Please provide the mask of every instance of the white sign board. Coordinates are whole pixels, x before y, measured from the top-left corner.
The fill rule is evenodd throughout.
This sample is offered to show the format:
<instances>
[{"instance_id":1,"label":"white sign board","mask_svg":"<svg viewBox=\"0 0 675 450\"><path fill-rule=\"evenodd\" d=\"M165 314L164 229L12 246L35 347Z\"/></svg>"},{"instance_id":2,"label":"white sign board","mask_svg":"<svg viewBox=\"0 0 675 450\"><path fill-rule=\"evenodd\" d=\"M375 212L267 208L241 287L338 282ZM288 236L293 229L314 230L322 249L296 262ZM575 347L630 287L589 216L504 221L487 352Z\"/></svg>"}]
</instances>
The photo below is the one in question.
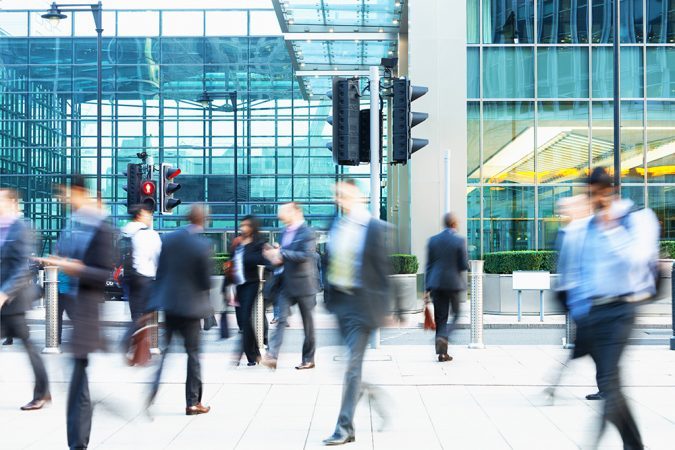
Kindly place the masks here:
<instances>
[{"instance_id":1,"label":"white sign board","mask_svg":"<svg viewBox=\"0 0 675 450\"><path fill-rule=\"evenodd\" d=\"M513 290L549 290L551 285L550 279L551 281L550 273L545 271L513 271Z\"/></svg>"}]
</instances>

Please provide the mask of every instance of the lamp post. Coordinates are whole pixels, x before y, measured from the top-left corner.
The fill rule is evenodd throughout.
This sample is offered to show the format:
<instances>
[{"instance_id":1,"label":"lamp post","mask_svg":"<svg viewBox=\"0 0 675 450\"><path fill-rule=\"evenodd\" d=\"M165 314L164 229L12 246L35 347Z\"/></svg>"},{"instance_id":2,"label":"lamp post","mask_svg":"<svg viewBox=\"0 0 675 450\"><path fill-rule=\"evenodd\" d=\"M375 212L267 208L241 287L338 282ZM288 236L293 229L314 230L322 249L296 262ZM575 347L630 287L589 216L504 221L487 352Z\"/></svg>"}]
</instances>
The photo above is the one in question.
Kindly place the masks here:
<instances>
[{"instance_id":1,"label":"lamp post","mask_svg":"<svg viewBox=\"0 0 675 450\"><path fill-rule=\"evenodd\" d=\"M237 91L208 91L204 90L195 101L205 108L210 108L213 100L218 99L229 99L230 101L233 114L234 126L234 183L233 187L234 193L234 229L236 234L238 219L238 118Z\"/></svg>"},{"instance_id":2,"label":"lamp post","mask_svg":"<svg viewBox=\"0 0 675 450\"><path fill-rule=\"evenodd\" d=\"M614 151L613 155L614 183L616 189L620 192L621 182L621 128L620 79L620 0L613 0L613 95L613 143Z\"/></svg>"},{"instance_id":3,"label":"lamp post","mask_svg":"<svg viewBox=\"0 0 675 450\"><path fill-rule=\"evenodd\" d=\"M48 20L53 24L57 24L63 19L68 18L64 12L76 12L91 11L93 15L97 34L97 148L96 152L97 162L96 170L97 190L97 199L101 200L102 192L102 34L103 30L102 25L102 4L100 1L95 4L59 4L53 2L48 12L42 15L41 17Z\"/></svg>"}]
</instances>

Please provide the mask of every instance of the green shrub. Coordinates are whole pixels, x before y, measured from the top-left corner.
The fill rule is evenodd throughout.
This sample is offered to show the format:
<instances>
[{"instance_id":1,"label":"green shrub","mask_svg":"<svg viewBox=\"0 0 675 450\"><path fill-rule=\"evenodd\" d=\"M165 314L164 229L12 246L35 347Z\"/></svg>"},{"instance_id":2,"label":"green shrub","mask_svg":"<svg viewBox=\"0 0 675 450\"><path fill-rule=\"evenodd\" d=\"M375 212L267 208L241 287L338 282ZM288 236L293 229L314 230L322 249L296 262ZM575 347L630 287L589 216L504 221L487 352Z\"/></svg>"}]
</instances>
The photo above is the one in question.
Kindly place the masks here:
<instances>
[{"instance_id":1,"label":"green shrub","mask_svg":"<svg viewBox=\"0 0 675 450\"><path fill-rule=\"evenodd\" d=\"M675 259L675 241L660 241L660 254L661 258L668 259Z\"/></svg>"},{"instance_id":2,"label":"green shrub","mask_svg":"<svg viewBox=\"0 0 675 450\"><path fill-rule=\"evenodd\" d=\"M223 264L230 259L228 254L219 254L216 256L212 257L212 275L224 275L224 271Z\"/></svg>"},{"instance_id":3,"label":"green shrub","mask_svg":"<svg viewBox=\"0 0 675 450\"><path fill-rule=\"evenodd\" d=\"M514 271L522 270L555 272L557 252L553 251L505 251L501 252L488 253L484 255L484 272L491 274L510 274Z\"/></svg>"},{"instance_id":4,"label":"green shrub","mask_svg":"<svg viewBox=\"0 0 675 450\"><path fill-rule=\"evenodd\" d=\"M390 256L394 275L395 274L416 274L419 268L419 264L416 256L407 254L394 254Z\"/></svg>"}]
</instances>

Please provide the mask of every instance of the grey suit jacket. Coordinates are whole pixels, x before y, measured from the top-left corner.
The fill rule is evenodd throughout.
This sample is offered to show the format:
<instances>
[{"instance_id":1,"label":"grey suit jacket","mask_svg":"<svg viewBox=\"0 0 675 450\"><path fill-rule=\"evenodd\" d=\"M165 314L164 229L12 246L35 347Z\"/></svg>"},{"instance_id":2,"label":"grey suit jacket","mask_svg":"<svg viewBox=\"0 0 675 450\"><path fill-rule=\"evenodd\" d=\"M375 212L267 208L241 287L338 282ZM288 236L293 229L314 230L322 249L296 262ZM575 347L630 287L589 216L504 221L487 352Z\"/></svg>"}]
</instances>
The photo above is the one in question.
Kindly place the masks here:
<instances>
[{"instance_id":1,"label":"grey suit jacket","mask_svg":"<svg viewBox=\"0 0 675 450\"><path fill-rule=\"evenodd\" d=\"M430 238L427 245L427 260L425 278L425 286L426 290L439 290L462 291L467 289L466 280L462 272L468 270L468 260L465 239L453 231L445 229L440 233Z\"/></svg>"},{"instance_id":2,"label":"grey suit jacket","mask_svg":"<svg viewBox=\"0 0 675 450\"><path fill-rule=\"evenodd\" d=\"M7 294L9 298L2 308L2 315L8 315L21 314L31 308L31 302L35 299L36 287L30 282L29 259L32 243L32 234L28 225L23 220L18 219L10 226L4 242L0 248L0 292Z\"/></svg>"},{"instance_id":3,"label":"grey suit jacket","mask_svg":"<svg viewBox=\"0 0 675 450\"><path fill-rule=\"evenodd\" d=\"M283 259L282 289L284 294L289 297L298 297L315 295L319 290L316 255L316 241L315 232L304 223L296 232L292 242L286 246L282 246L280 252ZM283 243L283 234L281 240Z\"/></svg>"},{"instance_id":4,"label":"grey suit jacket","mask_svg":"<svg viewBox=\"0 0 675 450\"><path fill-rule=\"evenodd\" d=\"M213 309L209 300L211 267L211 253L208 241L196 234L191 233L188 228L183 228L163 236L155 284L148 307L149 311L163 309L167 314L190 319L198 319L205 318L213 314Z\"/></svg>"}]
</instances>

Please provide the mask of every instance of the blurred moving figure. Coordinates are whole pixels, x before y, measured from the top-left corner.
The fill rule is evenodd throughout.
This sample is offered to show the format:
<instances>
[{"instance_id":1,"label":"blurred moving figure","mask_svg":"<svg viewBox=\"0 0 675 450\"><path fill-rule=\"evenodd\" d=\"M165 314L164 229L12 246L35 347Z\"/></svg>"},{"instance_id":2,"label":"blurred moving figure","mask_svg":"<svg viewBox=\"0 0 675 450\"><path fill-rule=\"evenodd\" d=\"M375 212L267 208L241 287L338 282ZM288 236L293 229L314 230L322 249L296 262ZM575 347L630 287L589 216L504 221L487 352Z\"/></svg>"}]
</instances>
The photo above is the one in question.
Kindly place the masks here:
<instances>
[{"instance_id":1,"label":"blurred moving figure","mask_svg":"<svg viewBox=\"0 0 675 450\"><path fill-rule=\"evenodd\" d=\"M253 325L253 311L260 283L258 266L267 264L267 260L263 256L263 247L265 243L260 234L260 223L255 216L249 215L242 219L239 226L240 235L232 250L233 260L232 281L236 288L236 299L239 304L241 327L243 331L240 349L237 360L238 363L242 353L246 355L249 367L256 365L262 355L258 346Z\"/></svg>"},{"instance_id":2,"label":"blurred moving figure","mask_svg":"<svg viewBox=\"0 0 675 450\"><path fill-rule=\"evenodd\" d=\"M283 205L279 208L278 216L285 226L281 239L280 249L267 248L264 253L265 257L275 266L282 266L283 270L281 274L281 291L278 298L279 306L279 313L278 322L270 341L269 351L262 363L268 367L276 368L278 356L292 305L297 304L302 318L305 337L302 350L302 362L295 368L299 370L315 368L314 356L316 347L313 314L316 303L316 295L319 290L317 277L316 234L305 222L302 208L297 202L291 202Z\"/></svg>"},{"instance_id":3,"label":"blurred moving figure","mask_svg":"<svg viewBox=\"0 0 675 450\"><path fill-rule=\"evenodd\" d=\"M73 324L73 330L71 346L74 359L74 367L68 393L67 416L67 426L68 444L71 449L86 449L89 442L92 424L93 406L90 398L87 373L88 357L89 353L104 349L104 342L100 332L99 313L99 304L103 301L105 284L113 265L113 229L108 223L108 216L90 196L85 184L85 179L80 175L72 175L70 182L70 192L62 186L62 193L71 207L72 213L70 223L61 233L58 245L58 255L37 259L46 265L55 265L67 275L70 301L66 303L66 311Z\"/></svg>"},{"instance_id":4,"label":"blurred moving figure","mask_svg":"<svg viewBox=\"0 0 675 450\"><path fill-rule=\"evenodd\" d=\"M635 314L635 300L653 295L656 289L655 273L658 256L659 225L654 213L650 209L633 210L633 202L619 199L612 184L612 177L602 168L595 168L589 179L589 201L595 213L590 217L572 221L565 229L558 264L560 275L560 289L566 291L568 306L580 332L587 339L589 352L596 365L598 387L605 400L602 420L598 442L609 420L618 428L626 449L640 449L644 448L638 427L622 392L618 364L631 332Z\"/></svg>"},{"instance_id":5,"label":"blurred moving figure","mask_svg":"<svg viewBox=\"0 0 675 450\"><path fill-rule=\"evenodd\" d=\"M467 290L466 280L462 272L468 270L468 259L465 239L457 233L458 223L456 216L448 212L444 217L445 229L440 233L430 238L427 245L427 259L425 283L425 302L429 302L429 296L433 300L436 328L435 347L439 362L450 361L454 358L447 353L449 336L454 329L459 316L459 298L461 291ZM452 324L448 324L449 309L451 305L453 316Z\"/></svg>"},{"instance_id":6,"label":"blurred moving figure","mask_svg":"<svg viewBox=\"0 0 675 450\"><path fill-rule=\"evenodd\" d=\"M391 272L389 225L370 216L363 203L363 197L353 180L337 182L335 189L335 201L344 215L336 219L329 233L325 270L326 278L324 295L328 309L336 314L341 334L348 348L349 353L343 388L342 402L335 430L331 436L323 441L325 445L341 445L355 440L353 419L357 403L364 391L362 384L362 368L364 355L371 333L381 326L388 310L390 292L388 276Z\"/></svg>"},{"instance_id":7,"label":"blurred moving figure","mask_svg":"<svg viewBox=\"0 0 675 450\"><path fill-rule=\"evenodd\" d=\"M38 410L51 401L48 378L42 358L30 339L30 335L25 316L26 311L32 308L32 301L38 297L37 287L31 282L29 268L29 256L34 243L32 233L28 224L23 221L19 210L19 196L17 191L5 188L0 189L0 332L9 339L15 337L22 340L30 361L35 377L35 385L32 401L20 408L24 410Z\"/></svg>"},{"instance_id":8,"label":"blurred moving figure","mask_svg":"<svg viewBox=\"0 0 675 450\"><path fill-rule=\"evenodd\" d=\"M152 404L158 391L163 367L173 335L178 332L183 338L185 349L188 357L186 387L186 415L208 414L210 407L202 405L202 382L199 356L200 346L201 320L213 314L213 309L209 299L211 266L211 254L209 242L199 235L204 229L208 216L207 210L201 205L192 205L188 217L191 225L163 236L162 245L156 277L156 282L147 311L165 310L165 344L161 361L156 373L147 406ZM151 315L147 314L144 319L148 319Z\"/></svg>"},{"instance_id":9,"label":"blurred moving figure","mask_svg":"<svg viewBox=\"0 0 675 450\"><path fill-rule=\"evenodd\" d=\"M139 320L146 310L156 274L159 257L161 250L161 240L159 234L152 229L153 221L153 211L146 205L136 205L129 209L133 219L122 228L119 243L119 248L123 273L123 283L126 287L132 322L123 340L125 351L129 348L131 337L140 327Z\"/></svg>"}]
</instances>

